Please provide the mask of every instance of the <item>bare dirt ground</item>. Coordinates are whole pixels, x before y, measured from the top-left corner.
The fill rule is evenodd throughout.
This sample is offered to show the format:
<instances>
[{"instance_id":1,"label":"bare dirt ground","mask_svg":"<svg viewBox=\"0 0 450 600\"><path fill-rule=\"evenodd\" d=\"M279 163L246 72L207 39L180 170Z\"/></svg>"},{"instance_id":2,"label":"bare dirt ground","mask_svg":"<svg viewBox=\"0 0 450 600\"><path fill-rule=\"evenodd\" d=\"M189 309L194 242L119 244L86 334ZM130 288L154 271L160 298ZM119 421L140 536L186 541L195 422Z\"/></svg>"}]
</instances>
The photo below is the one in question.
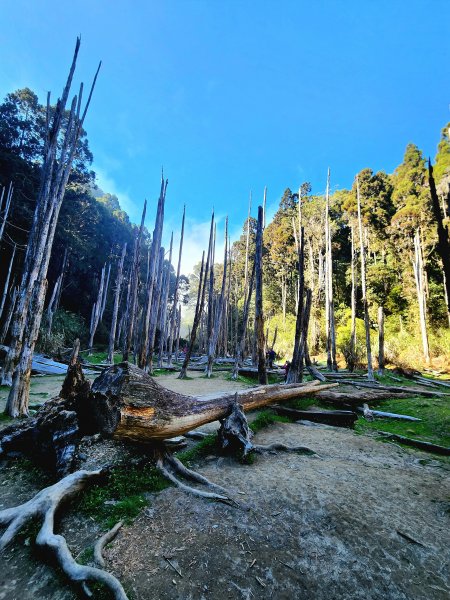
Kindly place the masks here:
<instances>
[{"instance_id":1,"label":"bare dirt ground","mask_svg":"<svg viewBox=\"0 0 450 600\"><path fill-rule=\"evenodd\" d=\"M381 443L348 430L328 427L278 423L258 433L254 442L262 444L278 441L306 445L317 452L318 457L281 453L257 457L252 465L243 465L230 458L210 456L195 465L199 472L229 489L235 498L249 507L249 511L199 499L171 487L158 494L148 494L149 505L130 526L124 527L106 552L107 568L119 577L135 600L160 599L164 600L239 599L320 599L447 600L450 593L450 579L448 534L450 522L448 464L421 452ZM28 600L32 598L66 600L78 597L52 567L42 564L29 545L30 534L26 534L3 555L0 565L0 599ZM0 509L26 500L44 484L13 465L3 469L0 479ZM69 510L60 525L75 555L91 544L100 533L95 523ZM178 391L207 394L241 388L242 385L220 379L180 382L171 375L158 378L158 382ZM112 441L101 444L97 453L82 466L88 469L124 449Z\"/></svg>"}]
</instances>

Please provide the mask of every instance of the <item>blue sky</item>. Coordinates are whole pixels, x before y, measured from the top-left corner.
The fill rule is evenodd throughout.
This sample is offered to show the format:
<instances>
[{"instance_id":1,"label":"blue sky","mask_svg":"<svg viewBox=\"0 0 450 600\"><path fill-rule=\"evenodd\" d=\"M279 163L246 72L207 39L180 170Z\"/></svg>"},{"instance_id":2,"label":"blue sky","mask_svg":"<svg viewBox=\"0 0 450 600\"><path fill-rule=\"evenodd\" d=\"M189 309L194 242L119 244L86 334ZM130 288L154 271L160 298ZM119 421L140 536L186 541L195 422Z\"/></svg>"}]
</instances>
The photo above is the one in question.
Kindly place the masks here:
<instances>
[{"instance_id":1,"label":"blue sky","mask_svg":"<svg viewBox=\"0 0 450 600\"><path fill-rule=\"evenodd\" d=\"M391 172L401 161L406 144L412 140L428 155L434 156L441 128L449 119L450 1L380 0L340 1L186 0L130 1L2 0L0 38L0 96L20 87L30 86L42 99L48 89L56 96L61 92L77 33L83 37L76 79L88 83L100 58L103 66L86 125L101 188L117 194L125 211L137 222L144 198L150 201L148 225L152 226L162 164L168 179L166 238L178 227L184 202L187 206L187 247L184 270L200 259L205 242L212 205L222 222L228 213L232 235L236 238L246 215L249 191L253 191L254 205L261 201L265 184L268 188L269 213L273 213L286 186L295 189L304 181L311 181L314 193L323 193L328 165L334 190L350 186L356 172L365 167Z\"/></svg>"}]
</instances>

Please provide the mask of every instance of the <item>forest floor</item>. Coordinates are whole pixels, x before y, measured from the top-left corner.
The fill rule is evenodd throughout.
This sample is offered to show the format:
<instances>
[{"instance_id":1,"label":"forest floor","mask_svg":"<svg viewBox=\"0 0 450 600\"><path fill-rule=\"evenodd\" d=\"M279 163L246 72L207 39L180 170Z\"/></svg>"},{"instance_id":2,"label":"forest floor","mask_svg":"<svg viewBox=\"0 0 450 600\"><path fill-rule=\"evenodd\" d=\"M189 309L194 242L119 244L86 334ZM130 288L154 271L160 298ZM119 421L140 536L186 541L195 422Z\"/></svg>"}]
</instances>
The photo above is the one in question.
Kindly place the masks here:
<instances>
[{"instance_id":1,"label":"forest floor","mask_svg":"<svg viewBox=\"0 0 450 600\"><path fill-rule=\"evenodd\" d=\"M359 420L355 430L281 422L267 411L254 415L255 443L283 442L288 445L303 444L317 452L317 457L281 453L258 456L247 465L234 458L216 455L212 437L179 453L180 458L210 479L224 486L247 510L209 502L166 485L154 471L144 449L108 440L87 440L80 450L80 467L90 469L112 461L121 465L105 486L95 486L63 512L59 530L65 535L74 554L89 564L92 545L104 529L125 515L127 523L106 551L107 569L116 574L134 600L159 599L318 599L443 600L450 596L448 533L450 526L449 459L388 443L381 443L368 423ZM23 600L67 600L80 597L53 567L42 562L32 544L36 526L32 524L5 553L0 564L0 599ZM13 460L3 463L0 479L0 509L25 501L47 483L45 475L25 460ZM244 382L230 382L226 373L207 380L199 373L190 373L191 379L179 381L173 373L160 375L157 382L183 393L208 394L245 388ZM423 429L413 424L402 425L415 437L445 441L441 431L444 402L448 416L448 400L411 399L420 414L441 415ZM215 432L217 423L201 427L202 431ZM406 399L391 400L390 411ZM405 403L396 412L407 411ZM93 597L104 598L99 591Z\"/></svg>"}]
</instances>

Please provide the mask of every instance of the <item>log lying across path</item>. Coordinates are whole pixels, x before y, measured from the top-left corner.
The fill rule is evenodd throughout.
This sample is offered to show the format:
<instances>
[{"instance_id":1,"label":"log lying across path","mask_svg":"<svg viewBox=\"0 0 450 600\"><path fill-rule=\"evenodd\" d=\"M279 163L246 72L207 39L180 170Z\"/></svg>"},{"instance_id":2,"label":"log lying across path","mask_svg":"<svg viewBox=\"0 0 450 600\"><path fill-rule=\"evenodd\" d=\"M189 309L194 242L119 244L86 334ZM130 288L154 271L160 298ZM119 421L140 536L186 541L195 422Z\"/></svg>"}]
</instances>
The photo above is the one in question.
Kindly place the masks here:
<instances>
[{"instance_id":1,"label":"log lying across path","mask_svg":"<svg viewBox=\"0 0 450 600\"><path fill-rule=\"evenodd\" d=\"M271 407L277 414L298 420L303 420L341 427L352 427L357 419L357 414L352 411L342 410L331 411L325 410L300 410L288 408L281 406L275 405Z\"/></svg>"},{"instance_id":2,"label":"log lying across path","mask_svg":"<svg viewBox=\"0 0 450 600\"><path fill-rule=\"evenodd\" d=\"M303 396L309 396L336 386L337 384L320 385L318 381L301 384L260 386L246 390L236 394L205 400L176 393L161 386L150 376L130 363L125 362L110 368L94 381L91 392L91 417L95 424L95 429L101 433L111 435L116 438L143 441L161 440L177 436L210 422L226 417L236 399L245 412L273 403Z\"/></svg>"}]
</instances>

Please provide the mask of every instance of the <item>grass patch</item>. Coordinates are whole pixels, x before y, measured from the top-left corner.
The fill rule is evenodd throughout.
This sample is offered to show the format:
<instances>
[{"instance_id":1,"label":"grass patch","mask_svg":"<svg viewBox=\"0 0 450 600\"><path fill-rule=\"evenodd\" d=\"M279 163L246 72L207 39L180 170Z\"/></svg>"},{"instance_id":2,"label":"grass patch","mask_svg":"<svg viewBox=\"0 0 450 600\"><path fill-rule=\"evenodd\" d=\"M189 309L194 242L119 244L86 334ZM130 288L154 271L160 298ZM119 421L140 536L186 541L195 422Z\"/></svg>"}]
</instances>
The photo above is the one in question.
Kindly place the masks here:
<instances>
[{"instance_id":1,"label":"grass patch","mask_svg":"<svg viewBox=\"0 0 450 600\"><path fill-rule=\"evenodd\" d=\"M273 412L269 410L262 410L252 422L249 427L256 434L261 430L276 422L287 423L292 421L287 417L277 415Z\"/></svg>"},{"instance_id":2,"label":"grass patch","mask_svg":"<svg viewBox=\"0 0 450 600\"><path fill-rule=\"evenodd\" d=\"M112 528L117 521L122 520L126 523L130 523L148 503L144 493L161 491L170 485L160 474L155 467L148 464L144 465L132 466L123 464L115 467L106 477L106 482L94 485L84 494L78 505L80 511L94 519L107 529Z\"/></svg>"},{"instance_id":3,"label":"grass patch","mask_svg":"<svg viewBox=\"0 0 450 600\"><path fill-rule=\"evenodd\" d=\"M355 424L355 432L364 433L368 431L379 430L397 434L414 439L425 441L444 446L450 446L450 405L447 398L424 398L418 396L410 398L400 398L381 401L377 406L380 410L412 416L423 419L419 422L400 421L388 419L376 419L372 423L360 418Z\"/></svg>"},{"instance_id":4,"label":"grass patch","mask_svg":"<svg viewBox=\"0 0 450 600\"><path fill-rule=\"evenodd\" d=\"M217 434L211 434L201 440L191 448L182 452L177 453L177 458L184 464L197 460L206 456L217 450Z\"/></svg>"}]
</instances>

